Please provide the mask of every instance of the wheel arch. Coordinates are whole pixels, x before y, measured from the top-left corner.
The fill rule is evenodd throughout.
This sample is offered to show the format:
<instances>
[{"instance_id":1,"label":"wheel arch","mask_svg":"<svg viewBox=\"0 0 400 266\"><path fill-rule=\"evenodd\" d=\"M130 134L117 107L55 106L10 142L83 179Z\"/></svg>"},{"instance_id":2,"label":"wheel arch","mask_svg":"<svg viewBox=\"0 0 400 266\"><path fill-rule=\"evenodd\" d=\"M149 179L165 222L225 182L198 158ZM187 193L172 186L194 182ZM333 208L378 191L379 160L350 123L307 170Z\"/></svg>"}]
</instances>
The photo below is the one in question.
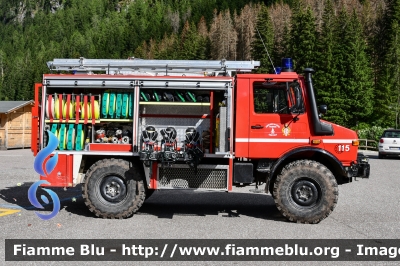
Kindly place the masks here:
<instances>
[{"instance_id":1,"label":"wheel arch","mask_svg":"<svg viewBox=\"0 0 400 266\"><path fill-rule=\"evenodd\" d=\"M138 169L140 169L143 175L144 171L143 166L138 156L123 156L103 155L83 155L83 156L80 163L80 170L83 174L83 176L80 181L81 184L85 182L86 177L86 173L90 168L93 165L102 160L107 159L114 159L116 160L121 159L127 161L132 165L137 165Z\"/></svg>"},{"instance_id":2,"label":"wheel arch","mask_svg":"<svg viewBox=\"0 0 400 266\"><path fill-rule=\"evenodd\" d=\"M269 191L272 192L273 184L283 167L289 163L298 159L307 159L316 161L322 164L328 168L332 173L337 181L338 184L346 183L344 179L346 176L346 170L341 163L334 155L327 151L319 148L313 147L300 147L302 148L297 148L290 151L285 154L275 162L271 169L268 182L269 184Z\"/></svg>"}]
</instances>

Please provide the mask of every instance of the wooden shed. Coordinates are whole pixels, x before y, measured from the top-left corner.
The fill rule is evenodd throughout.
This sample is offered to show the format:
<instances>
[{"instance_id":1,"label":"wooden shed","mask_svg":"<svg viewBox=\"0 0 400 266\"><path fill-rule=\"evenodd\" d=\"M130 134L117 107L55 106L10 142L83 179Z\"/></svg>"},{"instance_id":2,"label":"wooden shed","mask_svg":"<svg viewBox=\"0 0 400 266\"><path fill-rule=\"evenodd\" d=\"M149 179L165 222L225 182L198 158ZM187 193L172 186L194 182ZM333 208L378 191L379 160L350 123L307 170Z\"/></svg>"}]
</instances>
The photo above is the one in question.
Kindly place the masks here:
<instances>
[{"instance_id":1,"label":"wooden shed","mask_svg":"<svg viewBox=\"0 0 400 266\"><path fill-rule=\"evenodd\" d=\"M0 101L0 150L3 150L11 148L26 148L31 146L31 130L32 108L34 101L33 100L29 101Z\"/></svg>"}]
</instances>

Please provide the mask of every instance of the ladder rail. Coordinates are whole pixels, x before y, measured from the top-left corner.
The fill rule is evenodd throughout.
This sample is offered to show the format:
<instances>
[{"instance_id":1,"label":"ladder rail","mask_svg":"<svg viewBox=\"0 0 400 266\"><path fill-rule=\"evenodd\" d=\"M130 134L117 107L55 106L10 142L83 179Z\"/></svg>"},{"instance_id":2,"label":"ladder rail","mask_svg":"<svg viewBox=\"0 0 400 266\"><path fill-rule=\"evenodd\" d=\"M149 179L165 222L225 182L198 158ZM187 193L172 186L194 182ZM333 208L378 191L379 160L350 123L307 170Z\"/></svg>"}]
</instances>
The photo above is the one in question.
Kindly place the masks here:
<instances>
[{"instance_id":1,"label":"ladder rail","mask_svg":"<svg viewBox=\"0 0 400 266\"><path fill-rule=\"evenodd\" d=\"M57 58L52 61L47 62L48 68L52 71L75 71L79 72L98 71L106 72L107 74L124 72L127 71L135 71L153 73L164 73L169 74L167 72L178 73L222 72L229 73L233 71L242 72L248 72L260 66L260 61L238 61L216 60L156 60L134 59L87 59L82 57L78 59L59 59Z\"/></svg>"}]
</instances>

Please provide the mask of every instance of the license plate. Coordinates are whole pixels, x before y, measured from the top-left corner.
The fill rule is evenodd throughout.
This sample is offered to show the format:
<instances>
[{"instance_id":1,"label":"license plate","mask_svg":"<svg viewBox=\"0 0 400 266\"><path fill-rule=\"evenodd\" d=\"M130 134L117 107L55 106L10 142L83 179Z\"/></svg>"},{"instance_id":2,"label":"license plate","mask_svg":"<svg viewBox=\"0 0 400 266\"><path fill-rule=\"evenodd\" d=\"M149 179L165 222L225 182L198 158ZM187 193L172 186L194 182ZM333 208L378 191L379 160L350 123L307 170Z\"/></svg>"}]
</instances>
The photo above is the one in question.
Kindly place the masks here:
<instances>
[{"instance_id":1,"label":"license plate","mask_svg":"<svg viewBox=\"0 0 400 266\"><path fill-rule=\"evenodd\" d=\"M400 147L389 147L390 150L400 150Z\"/></svg>"}]
</instances>

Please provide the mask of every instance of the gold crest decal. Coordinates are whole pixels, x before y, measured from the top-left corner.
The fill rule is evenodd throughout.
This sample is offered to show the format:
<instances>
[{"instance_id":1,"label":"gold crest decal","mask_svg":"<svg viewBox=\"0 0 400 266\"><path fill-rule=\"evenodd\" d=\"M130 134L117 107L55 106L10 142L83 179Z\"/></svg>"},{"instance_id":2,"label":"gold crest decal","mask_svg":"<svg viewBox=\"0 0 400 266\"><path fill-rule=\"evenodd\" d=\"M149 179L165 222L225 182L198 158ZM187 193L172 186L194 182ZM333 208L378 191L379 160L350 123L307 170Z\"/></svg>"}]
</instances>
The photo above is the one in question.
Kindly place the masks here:
<instances>
[{"instance_id":1,"label":"gold crest decal","mask_svg":"<svg viewBox=\"0 0 400 266\"><path fill-rule=\"evenodd\" d=\"M282 132L284 136L289 136L291 131L291 130L287 124L284 124L286 125L282 128Z\"/></svg>"}]
</instances>

